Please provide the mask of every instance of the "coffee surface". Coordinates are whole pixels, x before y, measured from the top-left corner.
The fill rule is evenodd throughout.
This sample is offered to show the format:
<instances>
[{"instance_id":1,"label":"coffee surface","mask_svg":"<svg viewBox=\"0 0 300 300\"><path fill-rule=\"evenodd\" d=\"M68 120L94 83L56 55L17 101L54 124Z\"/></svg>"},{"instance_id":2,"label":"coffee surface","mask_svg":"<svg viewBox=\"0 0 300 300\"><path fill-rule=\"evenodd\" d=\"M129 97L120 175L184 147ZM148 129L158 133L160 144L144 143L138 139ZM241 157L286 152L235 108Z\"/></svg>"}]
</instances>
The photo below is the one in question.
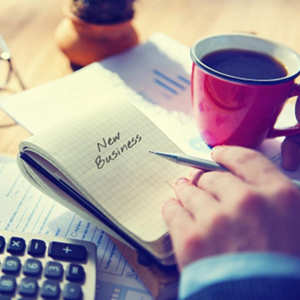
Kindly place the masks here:
<instances>
[{"instance_id":1,"label":"coffee surface","mask_svg":"<svg viewBox=\"0 0 300 300\"><path fill-rule=\"evenodd\" d=\"M284 65L269 55L253 51L244 50L238 49L228 49L224 50L220 50L212 52L203 57L201 61L210 68L222 73L236 77L250 79L272 79L281 78L287 76L287 71Z\"/></svg>"}]
</instances>

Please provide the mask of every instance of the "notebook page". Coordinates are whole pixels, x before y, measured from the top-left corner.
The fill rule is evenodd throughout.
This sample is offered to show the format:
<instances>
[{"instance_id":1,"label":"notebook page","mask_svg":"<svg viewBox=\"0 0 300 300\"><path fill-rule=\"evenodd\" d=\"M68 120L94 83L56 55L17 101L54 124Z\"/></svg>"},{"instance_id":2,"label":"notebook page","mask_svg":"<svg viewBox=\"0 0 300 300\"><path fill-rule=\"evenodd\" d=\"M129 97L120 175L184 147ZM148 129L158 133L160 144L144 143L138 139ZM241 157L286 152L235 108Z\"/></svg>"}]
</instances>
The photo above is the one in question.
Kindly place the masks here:
<instances>
[{"instance_id":1,"label":"notebook page","mask_svg":"<svg viewBox=\"0 0 300 300\"><path fill-rule=\"evenodd\" d=\"M39 134L28 139L28 143L22 143L22 147L30 146L42 149L48 153L48 158L52 160L62 171L83 193L96 206L101 205L103 209L127 231L131 232L140 239L144 241L154 241L162 237L167 231L161 212L161 205L166 198L173 195L171 184L179 177L186 175L186 168L175 164L149 153L149 150L171 152L183 152L164 134L142 113L130 103L114 95L112 99L89 109L81 114L56 128L44 131L43 135Z\"/></svg>"}]
</instances>

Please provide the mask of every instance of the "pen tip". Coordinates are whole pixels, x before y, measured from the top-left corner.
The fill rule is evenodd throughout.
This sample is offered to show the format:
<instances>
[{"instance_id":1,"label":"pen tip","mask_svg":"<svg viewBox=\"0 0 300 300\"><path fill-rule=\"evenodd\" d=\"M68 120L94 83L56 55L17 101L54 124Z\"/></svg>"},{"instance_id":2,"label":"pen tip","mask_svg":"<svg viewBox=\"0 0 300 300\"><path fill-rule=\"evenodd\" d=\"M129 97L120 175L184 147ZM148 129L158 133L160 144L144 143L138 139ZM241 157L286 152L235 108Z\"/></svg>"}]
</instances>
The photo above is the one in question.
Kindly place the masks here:
<instances>
[{"instance_id":1,"label":"pen tip","mask_svg":"<svg viewBox=\"0 0 300 300\"><path fill-rule=\"evenodd\" d=\"M149 153L155 154L155 152L153 151L149 151Z\"/></svg>"}]
</instances>

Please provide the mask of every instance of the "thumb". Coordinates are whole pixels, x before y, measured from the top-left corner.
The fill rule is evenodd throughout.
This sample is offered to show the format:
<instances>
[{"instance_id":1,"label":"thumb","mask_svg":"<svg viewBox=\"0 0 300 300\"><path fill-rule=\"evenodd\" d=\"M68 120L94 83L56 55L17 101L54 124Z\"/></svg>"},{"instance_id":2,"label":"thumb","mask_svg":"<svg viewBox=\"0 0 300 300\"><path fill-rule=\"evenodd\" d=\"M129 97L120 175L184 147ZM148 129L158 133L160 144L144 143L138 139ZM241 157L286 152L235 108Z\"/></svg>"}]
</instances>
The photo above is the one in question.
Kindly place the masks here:
<instances>
[{"instance_id":1,"label":"thumb","mask_svg":"<svg viewBox=\"0 0 300 300\"><path fill-rule=\"evenodd\" d=\"M298 96L295 107L295 115L298 122L299 124L300 122L300 96Z\"/></svg>"},{"instance_id":2,"label":"thumb","mask_svg":"<svg viewBox=\"0 0 300 300\"><path fill-rule=\"evenodd\" d=\"M294 171L298 169L300 162L300 152L299 145L295 139L295 137L290 137L285 139L282 143L281 147L282 153L282 167L288 171Z\"/></svg>"}]
</instances>

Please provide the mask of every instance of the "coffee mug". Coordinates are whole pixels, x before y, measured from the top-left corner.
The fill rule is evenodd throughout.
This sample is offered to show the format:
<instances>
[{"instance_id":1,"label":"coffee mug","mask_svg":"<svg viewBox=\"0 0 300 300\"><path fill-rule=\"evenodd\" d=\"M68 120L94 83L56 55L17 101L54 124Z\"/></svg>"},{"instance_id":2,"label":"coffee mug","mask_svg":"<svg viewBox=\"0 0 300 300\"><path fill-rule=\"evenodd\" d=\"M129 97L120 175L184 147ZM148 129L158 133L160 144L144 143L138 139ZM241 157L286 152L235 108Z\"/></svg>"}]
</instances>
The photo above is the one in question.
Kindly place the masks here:
<instances>
[{"instance_id":1,"label":"coffee mug","mask_svg":"<svg viewBox=\"0 0 300 300\"><path fill-rule=\"evenodd\" d=\"M202 137L207 144L212 147L218 145L236 145L253 148L257 147L264 139L282 136L290 136L300 133L300 124L286 128L276 129L274 125L286 101L291 97L300 95L300 87L295 82L295 78L300 74L300 56L295 51L284 45L250 34L224 34L205 37L197 41L191 48L191 56L193 61L192 76L192 101L195 118Z\"/></svg>"}]
</instances>

